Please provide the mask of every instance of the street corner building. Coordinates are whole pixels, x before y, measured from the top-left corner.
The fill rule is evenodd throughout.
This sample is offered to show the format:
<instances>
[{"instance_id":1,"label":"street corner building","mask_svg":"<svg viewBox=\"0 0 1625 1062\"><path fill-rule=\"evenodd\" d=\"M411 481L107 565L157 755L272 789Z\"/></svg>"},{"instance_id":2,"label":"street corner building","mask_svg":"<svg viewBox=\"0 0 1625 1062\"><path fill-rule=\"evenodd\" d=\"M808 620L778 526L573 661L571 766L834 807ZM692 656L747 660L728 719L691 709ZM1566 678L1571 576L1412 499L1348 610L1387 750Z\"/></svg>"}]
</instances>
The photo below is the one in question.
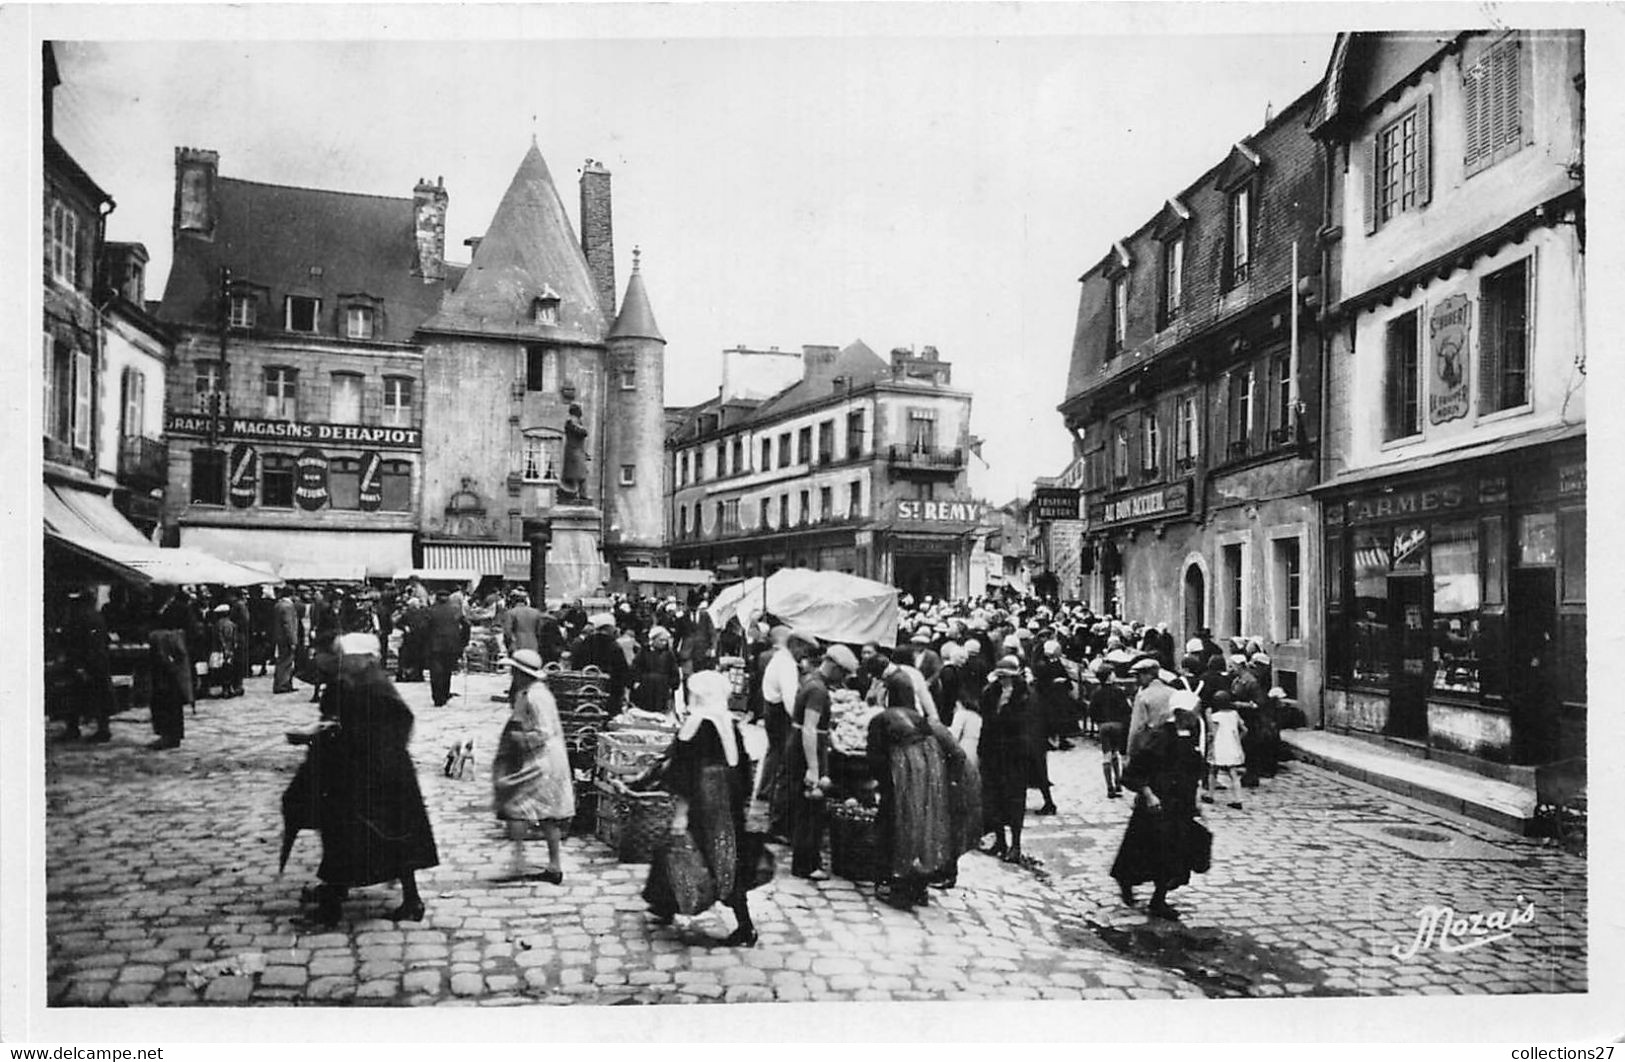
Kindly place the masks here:
<instances>
[{"instance_id":1,"label":"street corner building","mask_svg":"<svg viewBox=\"0 0 1625 1062\"><path fill-rule=\"evenodd\" d=\"M1064 413L1081 464L1085 505L1080 582L1111 609L1189 633L1206 625L1218 636L1258 636L1312 725L1519 786L1529 798L1509 815L1527 823L1547 779L1585 772L1585 451L1583 39L1579 32L1479 32L1340 34L1321 83L1284 109L1085 272Z\"/></svg>"},{"instance_id":2,"label":"street corner building","mask_svg":"<svg viewBox=\"0 0 1625 1062\"><path fill-rule=\"evenodd\" d=\"M1320 357L1314 310L1323 281L1317 240L1325 192L1324 149L1309 135L1307 120L1319 95L1315 88L1291 103L1124 238L1114 242L1084 275L1063 417L1073 437L1084 500L1080 576L1085 598L1125 617L1169 624L1181 644L1205 626L1219 637L1260 637L1270 653L1280 686L1300 703L1317 704L1321 682L1319 617L1310 600L1317 577L1316 533L1311 495L1317 475Z\"/></svg>"},{"instance_id":3,"label":"street corner building","mask_svg":"<svg viewBox=\"0 0 1625 1062\"><path fill-rule=\"evenodd\" d=\"M859 340L843 348L813 345L798 351L735 349L724 351L723 379L717 397L691 408L668 410L671 558L675 565L711 569L722 579L767 574L785 566L840 571L895 585L917 596L960 597L970 593L970 561L984 507L970 498L968 480L971 394L952 388L952 366L932 347L893 350L888 362Z\"/></svg>"},{"instance_id":4,"label":"street corner building","mask_svg":"<svg viewBox=\"0 0 1625 1062\"><path fill-rule=\"evenodd\" d=\"M221 176L215 151L176 149L174 263L160 313L179 336L170 381L168 535L294 579L390 578L410 569L524 581L529 575L527 521L551 523L548 593L571 597L595 592L627 565L657 561L664 546L660 475L664 344L636 269L628 287L624 313L616 319L609 172L590 160L582 174L583 239L578 242L543 158L532 143L483 237L471 238L469 264L446 260L447 192L442 181L419 180L409 196L393 197L274 185Z\"/></svg>"},{"instance_id":5,"label":"street corner building","mask_svg":"<svg viewBox=\"0 0 1625 1062\"><path fill-rule=\"evenodd\" d=\"M1316 491L1324 524L1328 726L1425 747L1430 754L1513 782L1584 760L1586 688L1583 42L1581 34L1543 31L1438 35L1348 34L1339 37L1311 125L1331 174L1326 252L1331 268L1325 311L1327 386L1324 480Z\"/></svg>"}]
</instances>

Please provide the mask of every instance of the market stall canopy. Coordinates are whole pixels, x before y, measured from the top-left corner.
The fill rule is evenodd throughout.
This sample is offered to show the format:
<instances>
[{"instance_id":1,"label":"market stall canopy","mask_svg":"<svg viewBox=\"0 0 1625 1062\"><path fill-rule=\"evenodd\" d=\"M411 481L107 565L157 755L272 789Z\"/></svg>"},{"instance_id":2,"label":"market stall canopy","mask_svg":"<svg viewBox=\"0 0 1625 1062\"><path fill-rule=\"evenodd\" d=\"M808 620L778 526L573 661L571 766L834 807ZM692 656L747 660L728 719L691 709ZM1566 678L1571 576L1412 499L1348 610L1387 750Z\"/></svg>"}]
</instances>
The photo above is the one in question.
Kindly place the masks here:
<instances>
[{"instance_id":1,"label":"market stall canopy","mask_svg":"<svg viewBox=\"0 0 1625 1062\"><path fill-rule=\"evenodd\" d=\"M412 562L412 536L410 531L347 531L298 528L182 526L182 545L200 549L239 563L268 568L286 581L356 582L370 578L386 578Z\"/></svg>"},{"instance_id":2,"label":"market stall canopy","mask_svg":"<svg viewBox=\"0 0 1625 1062\"><path fill-rule=\"evenodd\" d=\"M897 590L891 586L845 573L792 568L779 570L766 578L753 577L720 592L708 611L719 629L736 615L747 629L766 611L792 627L825 640L857 644L872 641L885 645L895 645L898 625Z\"/></svg>"},{"instance_id":3,"label":"market stall canopy","mask_svg":"<svg viewBox=\"0 0 1625 1062\"><path fill-rule=\"evenodd\" d=\"M402 569L393 574L397 582L416 578L425 583L445 582L462 584L471 588L481 580L483 573L472 569L453 569L420 567Z\"/></svg>"},{"instance_id":4,"label":"market stall canopy","mask_svg":"<svg viewBox=\"0 0 1625 1062\"><path fill-rule=\"evenodd\" d=\"M44 499L44 531L48 539L75 556L112 575L135 582L174 585L197 584L243 586L278 582L274 576L226 561L201 550L188 548L160 548L149 541L117 511L104 496L46 485Z\"/></svg>"},{"instance_id":5,"label":"market stall canopy","mask_svg":"<svg viewBox=\"0 0 1625 1062\"><path fill-rule=\"evenodd\" d=\"M627 567L626 574L628 583L643 584L705 586L712 584L715 580L712 571L701 569L686 569L662 567Z\"/></svg>"}]
</instances>

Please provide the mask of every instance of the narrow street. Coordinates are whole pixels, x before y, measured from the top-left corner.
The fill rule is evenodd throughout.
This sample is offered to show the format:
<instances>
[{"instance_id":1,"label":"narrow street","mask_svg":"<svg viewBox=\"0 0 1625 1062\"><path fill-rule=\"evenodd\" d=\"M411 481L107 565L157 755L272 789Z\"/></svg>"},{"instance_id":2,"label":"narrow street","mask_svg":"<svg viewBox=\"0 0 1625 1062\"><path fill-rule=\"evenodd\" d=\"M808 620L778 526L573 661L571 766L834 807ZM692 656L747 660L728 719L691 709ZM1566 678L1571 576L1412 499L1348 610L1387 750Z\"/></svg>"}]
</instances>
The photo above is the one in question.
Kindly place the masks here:
<instances>
[{"instance_id":1,"label":"narrow street","mask_svg":"<svg viewBox=\"0 0 1625 1062\"><path fill-rule=\"evenodd\" d=\"M1067 999L1584 991L1586 983L1584 862L1553 848L1408 806L1309 766L1291 765L1248 796L1247 810L1209 807L1216 839L1213 871L1171 896L1185 922L1154 922L1119 903L1107 870L1130 807L1105 799L1093 744L1050 756L1061 815L1029 819L1029 852L1043 861L1036 874L975 855L962 859L959 887L917 914L894 911L845 880L812 883L789 877L786 856L775 881L751 895L762 942L744 952L704 946L731 926L711 913L683 934L650 922L639 898L645 867L617 864L605 845L588 835L566 842L564 885L494 883L508 852L489 807L488 758L506 710L490 700L506 677L458 676L451 706L432 709L425 684L400 687L418 717L413 747L442 862L420 878L429 910L423 923L394 925L381 916L398 901L391 887L356 892L338 929L312 932L299 927L299 888L314 881L320 840L303 834L283 875L276 873L281 793L302 755L282 734L315 713L304 692L272 698L268 678L250 678L243 699L201 702L180 750L150 753L145 709L117 716L109 745L51 744L47 754L48 999L52 1005L669 1003L834 1000ZM1451 953L1436 943L1401 961L1392 954L1416 939L1419 907L1447 903L1459 917L1533 906L1533 917L1501 940ZM438 766L449 742L474 737L478 770L462 782L441 777Z\"/></svg>"}]
</instances>

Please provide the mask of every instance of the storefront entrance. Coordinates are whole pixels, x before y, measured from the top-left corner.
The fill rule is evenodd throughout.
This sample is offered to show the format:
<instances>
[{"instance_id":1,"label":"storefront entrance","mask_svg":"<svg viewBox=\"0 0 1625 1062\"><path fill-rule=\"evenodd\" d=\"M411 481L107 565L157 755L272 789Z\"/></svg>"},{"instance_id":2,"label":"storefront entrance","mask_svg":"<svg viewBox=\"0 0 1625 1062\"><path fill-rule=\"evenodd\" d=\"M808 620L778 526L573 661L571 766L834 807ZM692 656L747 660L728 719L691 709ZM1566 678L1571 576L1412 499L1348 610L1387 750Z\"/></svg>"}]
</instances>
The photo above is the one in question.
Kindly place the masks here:
<instances>
[{"instance_id":1,"label":"storefront entrance","mask_svg":"<svg viewBox=\"0 0 1625 1062\"><path fill-rule=\"evenodd\" d=\"M1421 575L1390 576L1388 581L1389 629L1398 633L1393 643L1398 654L1393 666L1393 680L1389 715L1386 731L1389 736L1424 741L1428 734L1426 700L1429 683L1429 644L1431 583Z\"/></svg>"},{"instance_id":2,"label":"storefront entrance","mask_svg":"<svg viewBox=\"0 0 1625 1062\"><path fill-rule=\"evenodd\" d=\"M928 595L942 601L950 597L951 558L946 556L928 556L894 555L894 585L919 601Z\"/></svg>"},{"instance_id":3,"label":"storefront entrance","mask_svg":"<svg viewBox=\"0 0 1625 1062\"><path fill-rule=\"evenodd\" d=\"M1510 653L1508 681L1512 704L1515 760L1522 763L1544 763L1558 758L1558 707L1553 680L1556 669L1555 644L1557 629L1556 596L1556 570L1552 568L1522 568L1513 570L1509 586L1510 610L1518 619L1509 632Z\"/></svg>"}]
</instances>

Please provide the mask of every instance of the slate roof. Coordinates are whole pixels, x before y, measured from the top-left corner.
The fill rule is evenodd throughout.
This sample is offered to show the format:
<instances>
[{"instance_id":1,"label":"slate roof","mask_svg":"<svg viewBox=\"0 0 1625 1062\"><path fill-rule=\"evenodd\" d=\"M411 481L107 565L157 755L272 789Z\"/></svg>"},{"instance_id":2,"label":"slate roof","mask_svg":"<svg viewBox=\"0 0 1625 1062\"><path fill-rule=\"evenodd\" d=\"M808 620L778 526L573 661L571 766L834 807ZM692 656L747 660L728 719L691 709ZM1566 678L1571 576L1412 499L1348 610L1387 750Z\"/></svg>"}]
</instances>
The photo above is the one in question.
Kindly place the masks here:
<instances>
[{"instance_id":1,"label":"slate roof","mask_svg":"<svg viewBox=\"0 0 1625 1062\"><path fill-rule=\"evenodd\" d=\"M220 177L216 178L217 218L213 240L179 235L158 316L165 322L217 326L219 269L229 265L235 282L266 288L270 299L261 302L261 325L274 329L281 324L284 295L321 297L321 335L342 336L341 296L363 294L381 300L375 339L408 343L419 324L437 309L446 284L412 275L416 262L413 199L294 187ZM321 276L312 276L312 267L321 267Z\"/></svg>"},{"instance_id":2,"label":"slate roof","mask_svg":"<svg viewBox=\"0 0 1625 1062\"><path fill-rule=\"evenodd\" d=\"M597 344L602 342L609 327L581 246L540 151L531 144L459 284L446 298L441 310L422 325L424 331L494 335L521 339L560 340ZM559 297L557 326L538 325L534 322L533 301L548 292Z\"/></svg>"},{"instance_id":3,"label":"slate roof","mask_svg":"<svg viewBox=\"0 0 1625 1062\"><path fill-rule=\"evenodd\" d=\"M643 338L666 342L655 321L639 268L635 266L626 288L620 311L609 333L609 338Z\"/></svg>"},{"instance_id":4,"label":"slate roof","mask_svg":"<svg viewBox=\"0 0 1625 1062\"><path fill-rule=\"evenodd\" d=\"M752 414L750 420L762 420L781 415L800 407L828 397L836 392L835 378L844 376L848 380L847 389L853 389L878 379L890 377L890 366L861 340L856 340L841 351L833 361L827 364L815 364L807 368L801 380L763 402Z\"/></svg>"}]
</instances>

